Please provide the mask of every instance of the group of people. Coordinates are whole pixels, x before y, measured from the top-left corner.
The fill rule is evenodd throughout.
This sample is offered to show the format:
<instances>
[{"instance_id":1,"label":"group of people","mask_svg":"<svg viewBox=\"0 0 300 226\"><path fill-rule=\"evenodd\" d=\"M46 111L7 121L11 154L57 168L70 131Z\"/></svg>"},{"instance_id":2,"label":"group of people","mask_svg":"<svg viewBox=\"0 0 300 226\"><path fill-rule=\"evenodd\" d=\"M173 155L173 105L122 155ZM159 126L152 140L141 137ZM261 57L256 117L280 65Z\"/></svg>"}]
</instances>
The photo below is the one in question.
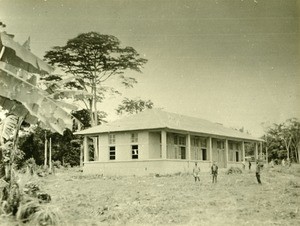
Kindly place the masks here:
<instances>
[{"instance_id":1,"label":"group of people","mask_svg":"<svg viewBox=\"0 0 300 226\"><path fill-rule=\"evenodd\" d=\"M291 167L291 162L290 158L287 158L287 160L283 159L282 158L281 164L284 168L286 166Z\"/></svg>"},{"instance_id":2,"label":"group of people","mask_svg":"<svg viewBox=\"0 0 300 226\"><path fill-rule=\"evenodd\" d=\"M212 183L217 183L218 170L218 166L217 165L214 161L211 167ZM197 163L196 161L193 170L193 175L196 183L198 180L200 183L200 172L201 172L200 168ZM256 177L258 184L262 184L261 181L260 177L261 171L261 165L259 161L257 159L256 164L256 169L255 174L256 172ZM251 168L251 163L249 160L249 171ZM243 163L243 167L244 169L244 165Z\"/></svg>"},{"instance_id":3,"label":"group of people","mask_svg":"<svg viewBox=\"0 0 300 226\"><path fill-rule=\"evenodd\" d=\"M283 167L291 167L292 163L292 159L288 158L287 159L283 158L281 161L278 159L274 159L276 160L272 159L269 163L270 167L273 168L274 168L275 165L281 165Z\"/></svg>"},{"instance_id":4,"label":"group of people","mask_svg":"<svg viewBox=\"0 0 300 226\"><path fill-rule=\"evenodd\" d=\"M212 183L217 183L218 167L216 163L217 162L213 162L212 166L211 167ZM195 165L193 169L193 175L196 183L198 180L200 183L200 172L201 172L200 168L197 163L196 161L195 164Z\"/></svg>"}]
</instances>

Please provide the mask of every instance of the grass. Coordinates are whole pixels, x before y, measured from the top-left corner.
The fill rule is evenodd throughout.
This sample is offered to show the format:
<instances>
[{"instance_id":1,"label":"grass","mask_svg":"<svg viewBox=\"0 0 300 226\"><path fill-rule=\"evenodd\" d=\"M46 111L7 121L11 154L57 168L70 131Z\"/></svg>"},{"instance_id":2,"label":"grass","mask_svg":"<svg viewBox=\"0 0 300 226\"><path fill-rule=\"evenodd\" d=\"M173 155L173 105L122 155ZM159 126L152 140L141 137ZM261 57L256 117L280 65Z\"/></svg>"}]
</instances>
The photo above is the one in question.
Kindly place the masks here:
<instances>
[{"instance_id":1,"label":"grass","mask_svg":"<svg viewBox=\"0 0 300 226\"><path fill-rule=\"evenodd\" d=\"M224 170L219 173L217 184L212 184L209 173L201 173L201 181L196 183L191 175L185 174L180 174L164 176L124 177L85 176L76 169L59 171L54 175L39 179L43 190L50 194L52 199L51 204L60 210L61 220L55 225L300 225L300 212L299 166L293 165L291 169L283 169L279 166L275 168L265 168L261 174L262 185L257 184L254 171L245 170L240 174L234 174L226 175Z\"/></svg>"}]
</instances>

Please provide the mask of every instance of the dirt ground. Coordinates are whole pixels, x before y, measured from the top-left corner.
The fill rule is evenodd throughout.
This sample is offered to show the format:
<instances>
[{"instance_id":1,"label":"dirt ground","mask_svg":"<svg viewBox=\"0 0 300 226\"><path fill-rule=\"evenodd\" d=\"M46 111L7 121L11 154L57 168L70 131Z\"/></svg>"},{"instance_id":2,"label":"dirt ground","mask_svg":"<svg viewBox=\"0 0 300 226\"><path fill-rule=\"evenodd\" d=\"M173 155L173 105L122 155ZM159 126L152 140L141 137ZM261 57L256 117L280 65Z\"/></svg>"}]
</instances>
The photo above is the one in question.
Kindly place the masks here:
<instances>
[{"instance_id":1,"label":"dirt ground","mask_svg":"<svg viewBox=\"0 0 300 226\"><path fill-rule=\"evenodd\" d=\"M195 183L191 175L178 175L135 177L119 177L85 176L77 169L60 171L55 174L42 179L41 184L44 190L52 196L52 203L58 207L63 215L64 224L75 225L105 225L109 224L130 225L179 225L300 225L300 215L299 211L300 203L300 166L294 166L290 169L279 167L262 170L262 185L257 184L254 171L245 170L242 174L236 174L226 175L224 170L219 173L217 184L211 184L211 177L209 173L202 173L200 183Z\"/></svg>"},{"instance_id":2,"label":"dirt ground","mask_svg":"<svg viewBox=\"0 0 300 226\"><path fill-rule=\"evenodd\" d=\"M254 171L245 170L242 174L236 174L226 175L224 170L219 173L217 184L211 184L211 177L209 173L202 173L200 182L195 183L191 175L169 175L163 176L125 177L84 176L78 169L58 170L55 175L51 175L38 179L42 189L51 195L52 199L51 204L60 210L62 217L62 225L300 225L300 215L299 211L300 205L300 167L294 165L291 169L283 168L278 166L274 168L267 168L262 171L262 185L257 184Z\"/></svg>"}]
</instances>

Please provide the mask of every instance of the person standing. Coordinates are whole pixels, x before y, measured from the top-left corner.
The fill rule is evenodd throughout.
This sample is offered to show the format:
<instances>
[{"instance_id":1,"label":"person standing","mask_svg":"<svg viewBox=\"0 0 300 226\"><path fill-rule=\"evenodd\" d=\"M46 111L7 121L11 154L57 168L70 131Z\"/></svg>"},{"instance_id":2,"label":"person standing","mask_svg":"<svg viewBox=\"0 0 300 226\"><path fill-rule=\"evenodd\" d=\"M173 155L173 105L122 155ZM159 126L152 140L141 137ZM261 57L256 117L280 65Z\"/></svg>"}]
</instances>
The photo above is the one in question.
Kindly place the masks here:
<instances>
[{"instance_id":1,"label":"person standing","mask_svg":"<svg viewBox=\"0 0 300 226\"><path fill-rule=\"evenodd\" d=\"M256 161L256 176L258 184L262 184L260 178L261 166L259 162L260 161Z\"/></svg>"},{"instance_id":2,"label":"person standing","mask_svg":"<svg viewBox=\"0 0 300 226\"><path fill-rule=\"evenodd\" d=\"M197 180L200 182L200 170L201 172L199 165L198 167L197 162L195 162L195 165L193 169L193 175L195 179L195 183Z\"/></svg>"},{"instance_id":3,"label":"person standing","mask_svg":"<svg viewBox=\"0 0 300 226\"><path fill-rule=\"evenodd\" d=\"M270 163L272 169L273 167L274 169L274 160L272 159Z\"/></svg>"},{"instance_id":4,"label":"person standing","mask_svg":"<svg viewBox=\"0 0 300 226\"><path fill-rule=\"evenodd\" d=\"M249 170L251 170L251 160L249 160Z\"/></svg>"},{"instance_id":5,"label":"person standing","mask_svg":"<svg viewBox=\"0 0 300 226\"><path fill-rule=\"evenodd\" d=\"M217 162L213 162L213 165L211 167L212 181L212 183L217 183L218 168L217 164L215 163Z\"/></svg>"},{"instance_id":6,"label":"person standing","mask_svg":"<svg viewBox=\"0 0 300 226\"><path fill-rule=\"evenodd\" d=\"M281 163L284 168L285 165L285 158L284 160L283 158Z\"/></svg>"}]
</instances>

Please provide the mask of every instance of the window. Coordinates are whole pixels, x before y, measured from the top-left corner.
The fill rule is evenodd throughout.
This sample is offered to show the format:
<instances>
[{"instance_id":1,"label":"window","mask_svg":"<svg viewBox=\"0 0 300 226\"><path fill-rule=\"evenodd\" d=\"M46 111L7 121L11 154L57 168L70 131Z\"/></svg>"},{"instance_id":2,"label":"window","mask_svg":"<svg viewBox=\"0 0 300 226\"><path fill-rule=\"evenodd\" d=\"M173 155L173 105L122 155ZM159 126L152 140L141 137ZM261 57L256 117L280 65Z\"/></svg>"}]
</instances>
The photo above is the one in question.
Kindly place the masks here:
<instances>
[{"instance_id":1,"label":"window","mask_svg":"<svg viewBox=\"0 0 300 226\"><path fill-rule=\"evenodd\" d=\"M237 143L235 143L235 150L239 150L239 144Z\"/></svg>"},{"instance_id":2,"label":"window","mask_svg":"<svg viewBox=\"0 0 300 226\"><path fill-rule=\"evenodd\" d=\"M186 138L184 137L179 137L179 145L181 145L185 146L186 144Z\"/></svg>"},{"instance_id":3,"label":"window","mask_svg":"<svg viewBox=\"0 0 300 226\"><path fill-rule=\"evenodd\" d=\"M201 153L202 151L201 156L202 154L201 159L203 160L207 160L207 139L205 138L201 138Z\"/></svg>"},{"instance_id":4,"label":"window","mask_svg":"<svg viewBox=\"0 0 300 226\"><path fill-rule=\"evenodd\" d=\"M138 133L132 133L131 136L131 142L133 143L137 143L138 141Z\"/></svg>"},{"instance_id":5,"label":"window","mask_svg":"<svg viewBox=\"0 0 300 226\"><path fill-rule=\"evenodd\" d=\"M109 134L109 144L115 144L116 138L115 139L115 134Z\"/></svg>"},{"instance_id":6,"label":"window","mask_svg":"<svg viewBox=\"0 0 300 226\"><path fill-rule=\"evenodd\" d=\"M201 141L201 146L202 148L206 148L207 146L207 139L206 138L202 138Z\"/></svg>"},{"instance_id":7,"label":"window","mask_svg":"<svg viewBox=\"0 0 300 226\"><path fill-rule=\"evenodd\" d=\"M237 150L236 155L236 162L239 162L239 152Z\"/></svg>"},{"instance_id":8,"label":"window","mask_svg":"<svg viewBox=\"0 0 300 226\"><path fill-rule=\"evenodd\" d=\"M202 160L207 160L207 152L206 148L202 148Z\"/></svg>"},{"instance_id":9,"label":"window","mask_svg":"<svg viewBox=\"0 0 300 226\"><path fill-rule=\"evenodd\" d=\"M217 141L217 148L220 149L224 149L224 141L219 141L221 140Z\"/></svg>"},{"instance_id":10,"label":"window","mask_svg":"<svg viewBox=\"0 0 300 226\"><path fill-rule=\"evenodd\" d=\"M177 145L178 145L178 136L176 135L174 135L174 144Z\"/></svg>"},{"instance_id":11,"label":"window","mask_svg":"<svg viewBox=\"0 0 300 226\"><path fill-rule=\"evenodd\" d=\"M182 159L186 159L186 151L185 147L180 147L180 158Z\"/></svg>"},{"instance_id":12,"label":"window","mask_svg":"<svg viewBox=\"0 0 300 226\"><path fill-rule=\"evenodd\" d=\"M192 139L192 146L197 147L199 147L199 139L200 138L196 137Z\"/></svg>"},{"instance_id":13,"label":"window","mask_svg":"<svg viewBox=\"0 0 300 226\"><path fill-rule=\"evenodd\" d=\"M176 145L185 146L186 144L186 140L185 136L180 136L174 135L174 145Z\"/></svg>"},{"instance_id":14,"label":"window","mask_svg":"<svg viewBox=\"0 0 300 226\"><path fill-rule=\"evenodd\" d=\"M111 160L115 160L116 158L116 151L115 146L110 146L109 149L109 159Z\"/></svg>"},{"instance_id":15,"label":"window","mask_svg":"<svg viewBox=\"0 0 300 226\"><path fill-rule=\"evenodd\" d=\"M132 145L132 159L138 159L138 145Z\"/></svg>"}]
</instances>

